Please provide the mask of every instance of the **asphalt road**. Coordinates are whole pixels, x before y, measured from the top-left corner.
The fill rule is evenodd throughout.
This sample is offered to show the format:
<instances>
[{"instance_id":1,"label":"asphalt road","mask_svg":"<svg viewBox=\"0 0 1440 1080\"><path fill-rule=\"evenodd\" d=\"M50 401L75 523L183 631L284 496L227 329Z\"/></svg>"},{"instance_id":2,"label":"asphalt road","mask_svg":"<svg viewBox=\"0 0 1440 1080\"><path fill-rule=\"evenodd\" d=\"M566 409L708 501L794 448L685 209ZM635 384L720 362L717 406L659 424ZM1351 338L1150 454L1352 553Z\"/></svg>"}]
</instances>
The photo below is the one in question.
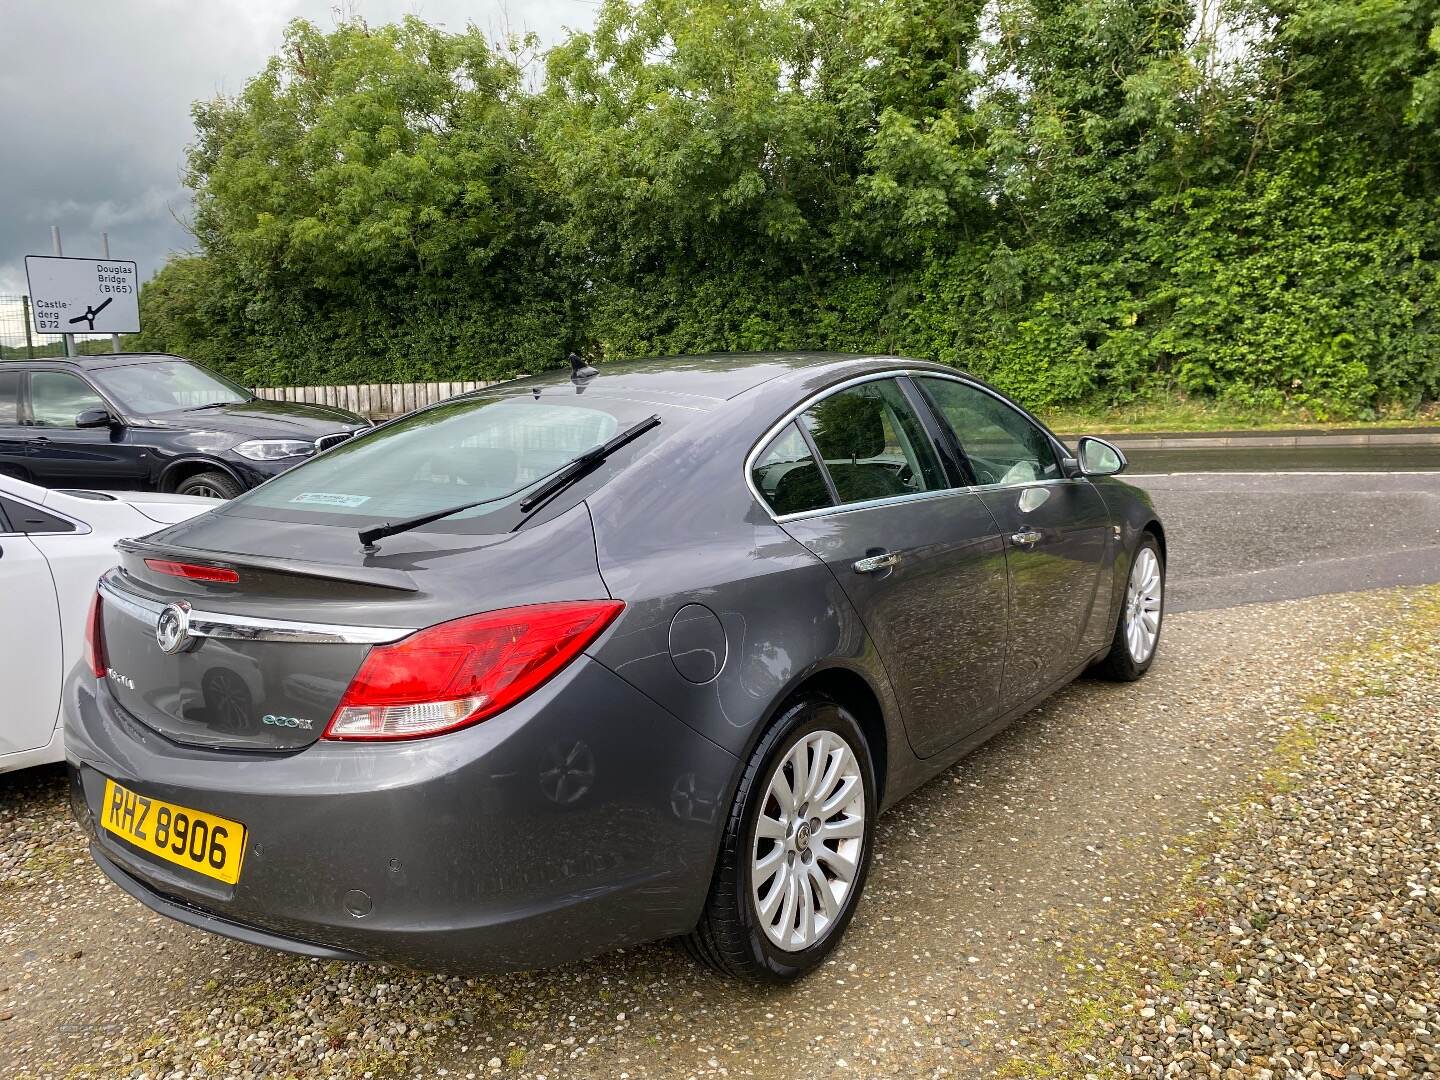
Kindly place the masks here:
<instances>
[{"instance_id":1,"label":"asphalt road","mask_svg":"<svg viewBox=\"0 0 1440 1080\"><path fill-rule=\"evenodd\" d=\"M1133 473L1220 471L1267 472L1282 471L1337 471L1404 472L1419 470L1440 470L1440 445L1418 445L1398 446L1382 445L1370 447L1334 447L1260 448L1255 447L1147 449L1133 446L1127 452Z\"/></svg>"},{"instance_id":2,"label":"asphalt road","mask_svg":"<svg viewBox=\"0 0 1440 1080\"><path fill-rule=\"evenodd\" d=\"M1385 473L1352 471L1254 473L1234 471L1127 475L1128 480L1150 492L1165 525L1168 545L1167 611L1177 612L1440 581L1440 472Z\"/></svg>"}]
</instances>

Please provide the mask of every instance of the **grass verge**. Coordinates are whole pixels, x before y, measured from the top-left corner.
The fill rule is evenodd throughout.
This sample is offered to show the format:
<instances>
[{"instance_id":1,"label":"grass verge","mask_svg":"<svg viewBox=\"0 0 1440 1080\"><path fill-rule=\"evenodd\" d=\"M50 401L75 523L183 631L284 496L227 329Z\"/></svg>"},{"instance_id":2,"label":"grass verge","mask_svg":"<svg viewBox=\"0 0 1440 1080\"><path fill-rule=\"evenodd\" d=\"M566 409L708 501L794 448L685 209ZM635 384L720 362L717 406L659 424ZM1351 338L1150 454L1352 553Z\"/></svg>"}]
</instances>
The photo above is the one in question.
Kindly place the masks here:
<instances>
[{"instance_id":1,"label":"grass verge","mask_svg":"<svg viewBox=\"0 0 1440 1080\"><path fill-rule=\"evenodd\" d=\"M1414 409L1383 409L1371 418L1341 420L1316 415L1304 410L1269 410L1239 407L1212 402L1180 399L1162 399L1101 408L1059 408L1038 410L1037 414L1055 431L1064 433L1135 434L1170 432L1313 430L1317 432L1340 432L1353 429L1402 429L1440 425L1440 403L1431 402Z\"/></svg>"}]
</instances>

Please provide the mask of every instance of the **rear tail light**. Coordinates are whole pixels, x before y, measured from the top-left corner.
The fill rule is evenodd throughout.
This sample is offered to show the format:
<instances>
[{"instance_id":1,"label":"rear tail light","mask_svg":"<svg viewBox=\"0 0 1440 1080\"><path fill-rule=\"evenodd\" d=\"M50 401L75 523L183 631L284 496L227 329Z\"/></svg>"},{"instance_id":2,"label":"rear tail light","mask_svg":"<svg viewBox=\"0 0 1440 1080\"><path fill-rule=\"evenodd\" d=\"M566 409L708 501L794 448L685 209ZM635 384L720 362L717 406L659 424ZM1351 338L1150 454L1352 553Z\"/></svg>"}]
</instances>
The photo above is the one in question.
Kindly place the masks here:
<instances>
[{"instance_id":1,"label":"rear tail light","mask_svg":"<svg viewBox=\"0 0 1440 1080\"><path fill-rule=\"evenodd\" d=\"M157 573L189 580L222 583L238 583L240 575L234 570L229 568L157 559L145 559L145 565L151 570Z\"/></svg>"},{"instance_id":2,"label":"rear tail light","mask_svg":"<svg viewBox=\"0 0 1440 1080\"><path fill-rule=\"evenodd\" d=\"M600 600L531 605L478 614L424 629L398 642L372 648L340 702L323 735L328 739L404 739L440 734L481 721L513 705L563 669L612 622L624 606L620 601Z\"/></svg>"},{"instance_id":3,"label":"rear tail light","mask_svg":"<svg viewBox=\"0 0 1440 1080\"><path fill-rule=\"evenodd\" d=\"M85 659L87 665L97 679L105 678L107 666L103 637L102 604L98 590L92 597L88 615L85 644Z\"/></svg>"}]
</instances>

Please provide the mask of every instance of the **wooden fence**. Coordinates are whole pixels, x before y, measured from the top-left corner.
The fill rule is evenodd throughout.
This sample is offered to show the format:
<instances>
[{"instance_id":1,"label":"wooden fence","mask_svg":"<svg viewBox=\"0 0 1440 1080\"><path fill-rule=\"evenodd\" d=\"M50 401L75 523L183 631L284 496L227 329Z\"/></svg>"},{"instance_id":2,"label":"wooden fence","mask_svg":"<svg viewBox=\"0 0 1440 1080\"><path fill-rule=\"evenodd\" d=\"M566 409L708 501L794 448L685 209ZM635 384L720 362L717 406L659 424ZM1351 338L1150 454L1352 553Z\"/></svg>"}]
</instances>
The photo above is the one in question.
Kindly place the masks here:
<instances>
[{"instance_id":1,"label":"wooden fence","mask_svg":"<svg viewBox=\"0 0 1440 1080\"><path fill-rule=\"evenodd\" d=\"M382 419L408 412L416 408L492 384L481 381L455 381L447 382L334 385L328 386L272 387L257 387L253 390L260 398L336 406L373 419Z\"/></svg>"}]
</instances>

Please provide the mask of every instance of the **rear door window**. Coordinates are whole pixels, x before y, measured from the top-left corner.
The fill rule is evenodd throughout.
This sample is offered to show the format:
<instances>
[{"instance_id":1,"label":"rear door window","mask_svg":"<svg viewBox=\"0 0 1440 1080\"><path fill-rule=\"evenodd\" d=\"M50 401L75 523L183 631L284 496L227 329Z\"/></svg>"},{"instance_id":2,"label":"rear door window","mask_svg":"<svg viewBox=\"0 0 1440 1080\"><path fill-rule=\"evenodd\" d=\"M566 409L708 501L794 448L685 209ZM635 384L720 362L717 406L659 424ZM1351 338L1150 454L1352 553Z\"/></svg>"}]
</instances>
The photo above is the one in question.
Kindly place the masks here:
<instances>
[{"instance_id":1,"label":"rear door window","mask_svg":"<svg viewBox=\"0 0 1440 1080\"><path fill-rule=\"evenodd\" d=\"M804 512L831 506L834 500L826 479L816 462L809 445L796 424L792 422L783 429L758 456L752 469L752 482L775 514L782 515Z\"/></svg>"},{"instance_id":2,"label":"rear door window","mask_svg":"<svg viewBox=\"0 0 1440 1080\"><path fill-rule=\"evenodd\" d=\"M19 400L20 371L0 371L0 425L19 424Z\"/></svg>"},{"instance_id":3,"label":"rear door window","mask_svg":"<svg viewBox=\"0 0 1440 1080\"><path fill-rule=\"evenodd\" d=\"M948 484L935 448L901 388L892 378L862 383L834 393L818 402L801 417L819 451L841 504L870 501L947 488Z\"/></svg>"}]
</instances>

